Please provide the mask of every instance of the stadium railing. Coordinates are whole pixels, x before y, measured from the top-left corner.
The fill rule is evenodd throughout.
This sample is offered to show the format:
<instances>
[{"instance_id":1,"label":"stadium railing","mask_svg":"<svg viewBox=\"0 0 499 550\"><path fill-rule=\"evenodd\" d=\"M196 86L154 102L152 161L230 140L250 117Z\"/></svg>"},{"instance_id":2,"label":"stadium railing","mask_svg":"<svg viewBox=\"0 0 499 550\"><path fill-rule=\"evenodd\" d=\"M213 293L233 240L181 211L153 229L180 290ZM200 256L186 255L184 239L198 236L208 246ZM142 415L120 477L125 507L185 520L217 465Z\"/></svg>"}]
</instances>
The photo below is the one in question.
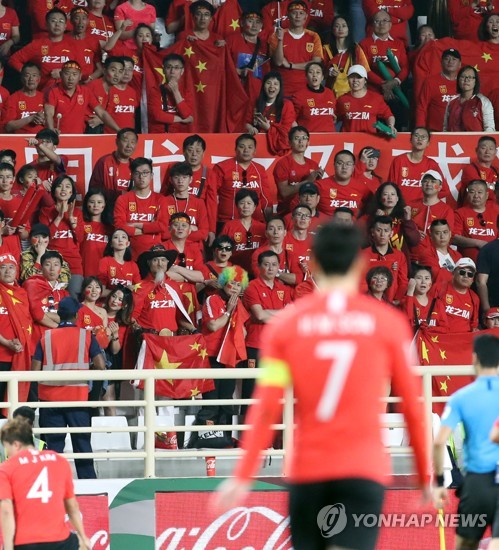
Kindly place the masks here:
<instances>
[{"instance_id":1,"label":"stadium railing","mask_svg":"<svg viewBox=\"0 0 499 550\"><path fill-rule=\"evenodd\" d=\"M91 454L75 453L64 453L67 458L121 459L134 458L144 459L144 477L155 477L155 461L159 458L216 457L237 456L241 453L241 449L186 449L172 450L167 452L155 449L155 433L159 431L170 432L206 431L206 425L196 426L156 425L156 407L174 406L181 407L208 405L247 405L253 403L254 399L221 399L205 401L198 399L155 399L155 380L197 379L221 379L228 378L249 379L258 378L260 372L256 369L238 369L237 374L231 369L181 369L171 370L151 369L149 370L128 370L41 372L42 371L0 372L0 382L7 382L7 401L0 403L0 407L7 409L9 416L19 405L27 405L34 408L83 407L130 407L143 408L144 418L144 426L109 427L59 428L35 428L35 434L46 433L73 433L124 432L133 433L144 432L144 450L95 452ZM19 382L54 382L61 381L74 382L83 380L144 381L143 399L106 401L42 402L19 402ZM422 377L423 396L427 418L431 418L432 404L446 401L448 397L433 397L432 392L432 376L454 376L474 374L473 367L468 365L450 365L448 366L435 366L415 367L416 372ZM289 389L284 393L282 423L274 425L274 429L283 431L283 449L268 449L262 454L269 456L284 456L293 443L294 411L293 391ZM209 430L241 431L249 429L249 425L239 424L209 426ZM389 447L392 453L410 453L410 447ZM388 423L387 427L404 427L403 422ZM388 397L383 401L394 403L399 402L400 398ZM428 422L428 445L431 445L431 422Z\"/></svg>"}]
</instances>

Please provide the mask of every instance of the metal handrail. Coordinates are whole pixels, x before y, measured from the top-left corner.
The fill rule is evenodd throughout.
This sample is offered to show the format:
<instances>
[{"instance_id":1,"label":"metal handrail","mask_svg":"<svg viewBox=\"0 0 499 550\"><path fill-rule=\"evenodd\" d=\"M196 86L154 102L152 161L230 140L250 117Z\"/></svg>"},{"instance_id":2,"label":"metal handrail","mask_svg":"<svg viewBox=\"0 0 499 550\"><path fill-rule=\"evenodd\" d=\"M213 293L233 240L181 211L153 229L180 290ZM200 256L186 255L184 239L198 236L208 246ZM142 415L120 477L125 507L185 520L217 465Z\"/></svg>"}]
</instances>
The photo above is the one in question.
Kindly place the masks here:
<instances>
[{"instance_id":1,"label":"metal handrail","mask_svg":"<svg viewBox=\"0 0 499 550\"><path fill-rule=\"evenodd\" d=\"M83 453L64 453L69 458L117 458L144 459L144 477L155 477L155 462L157 458L196 457L214 456L219 457L235 457L241 454L240 449L184 449L165 452L155 450L155 432L160 431L190 432L204 430L206 426L160 426L155 423L155 408L159 406L228 405L247 405L255 402L255 399L221 399L205 401L201 399L161 400L155 399L154 388L155 380L202 379L258 379L261 373L258 369L213 369L179 369L171 370L149 369L145 370L65 371L18 371L0 372L0 382L7 382L7 401L0 404L1 408L8 408L10 413L22 403L35 407L105 407L120 406L144 408L144 426L71 428L36 428L34 433L102 433L113 432L144 433L144 450ZM50 402L20 402L18 383L32 381L82 381L96 380L125 381L144 380L144 398L135 400ZM474 374L473 367L468 365L450 365L448 366L417 366L414 371L422 377L424 405L427 418L431 418L432 404L446 401L448 397L432 397L432 376L450 376ZM295 398L291 387L286 391L283 401L283 422L273 427L283 431L284 450L268 449L262 454L270 456L287 456L285 450L291 448L293 440ZM213 425L209 429L220 430L249 430L249 425ZM410 448L401 447L389 449L394 454L410 452ZM385 397L383 402L397 402L401 399ZM397 427L405 425L398 422L390 422L386 425ZM429 431L427 441L431 445L431 431ZM431 430L431 422L427 424Z\"/></svg>"}]
</instances>

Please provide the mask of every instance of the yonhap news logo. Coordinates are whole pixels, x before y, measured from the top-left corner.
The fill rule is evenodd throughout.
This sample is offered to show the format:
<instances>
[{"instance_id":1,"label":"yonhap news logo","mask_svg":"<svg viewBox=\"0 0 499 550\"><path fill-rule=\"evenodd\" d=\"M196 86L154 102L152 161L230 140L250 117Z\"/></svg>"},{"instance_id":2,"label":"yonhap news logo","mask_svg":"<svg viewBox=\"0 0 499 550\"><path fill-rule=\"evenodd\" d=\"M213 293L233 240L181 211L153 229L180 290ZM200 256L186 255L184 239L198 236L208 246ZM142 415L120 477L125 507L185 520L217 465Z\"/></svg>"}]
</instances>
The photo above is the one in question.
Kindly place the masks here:
<instances>
[{"instance_id":1,"label":"yonhap news logo","mask_svg":"<svg viewBox=\"0 0 499 550\"><path fill-rule=\"evenodd\" d=\"M317 518L317 523L323 537L325 538L329 538L342 532L345 528L347 524L347 515L345 510L345 506L341 503L336 503L336 504L325 506L319 512Z\"/></svg>"}]
</instances>

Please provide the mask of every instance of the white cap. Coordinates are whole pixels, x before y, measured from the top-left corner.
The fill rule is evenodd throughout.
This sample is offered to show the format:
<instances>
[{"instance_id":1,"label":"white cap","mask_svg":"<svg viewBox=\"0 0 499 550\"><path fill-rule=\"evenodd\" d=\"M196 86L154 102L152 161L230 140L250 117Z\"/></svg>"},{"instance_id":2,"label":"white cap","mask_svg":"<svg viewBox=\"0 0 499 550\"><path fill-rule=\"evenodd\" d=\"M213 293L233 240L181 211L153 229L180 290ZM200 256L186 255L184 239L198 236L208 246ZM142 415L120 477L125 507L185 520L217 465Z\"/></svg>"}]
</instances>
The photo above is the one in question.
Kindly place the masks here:
<instances>
[{"instance_id":1,"label":"white cap","mask_svg":"<svg viewBox=\"0 0 499 550\"><path fill-rule=\"evenodd\" d=\"M427 170L423 175L421 179L421 182L426 176L430 176L432 179L437 180L441 182L443 181L442 176L440 173L435 170Z\"/></svg>"},{"instance_id":2,"label":"white cap","mask_svg":"<svg viewBox=\"0 0 499 550\"><path fill-rule=\"evenodd\" d=\"M349 76L353 74L356 74L366 79L368 78L367 72L365 68L361 65L358 64L351 66L348 71L347 76Z\"/></svg>"},{"instance_id":3,"label":"white cap","mask_svg":"<svg viewBox=\"0 0 499 550\"><path fill-rule=\"evenodd\" d=\"M474 261L470 258L469 257L466 257L459 259L455 265L454 271L455 270L461 268L469 267L476 271L476 265Z\"/></svg>"}]
</instances>

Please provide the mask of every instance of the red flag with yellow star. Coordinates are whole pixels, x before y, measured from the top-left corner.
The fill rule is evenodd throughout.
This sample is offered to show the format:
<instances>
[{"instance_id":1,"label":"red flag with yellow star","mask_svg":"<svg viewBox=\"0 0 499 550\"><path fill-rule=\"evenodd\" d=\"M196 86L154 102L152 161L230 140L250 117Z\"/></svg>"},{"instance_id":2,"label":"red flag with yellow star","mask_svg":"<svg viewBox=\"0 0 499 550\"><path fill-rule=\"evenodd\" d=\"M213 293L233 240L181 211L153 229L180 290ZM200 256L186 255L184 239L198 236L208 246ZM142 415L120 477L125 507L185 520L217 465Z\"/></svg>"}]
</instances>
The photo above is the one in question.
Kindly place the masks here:
<instances>
[{"instance_id":1,"label":"red flag with yellow star","mask_svg":"<svg viewBox=\"0 0 499 550\"><path fill-rule=\"evenodd\" d=\"M183 77L186 88L190 91L193 98L194 115L194 122L185 131L204 133L228 133L244 131L248 97L242 85L231 57L225 47L217 47L209 40L205 41L199 40L191 42L186 39L177 42L169 49L157 52L150 48L144 48L143 56L144 72L146 91L153 86L157 86L165 80L162 67L162 58L169 53L178 53L185 59L185 71Z\"/></svg>"},{"instance_id":2,"label":"red flag with yellow star","mask_svg":"<svg viewBox=\"0 0 499 550\"><path fill-rule=\"evenodd\" d=\"M242 14L242 10L239 4L238 0L227 0L216 12L213 19L213 31L225 38L229 35L240 30L240 18Z\"/></svg>"},{"instance_id":3,"label":"red flag with yellow star","mask_svg":"<svg viewBox=\"0 0 499 550\"><path fill-rule=\"evenodd\" d=\"M416 335L416 340L419 363L424 366L461 365L472 365L472 358L473 338L479 334L491 333L499 336L499 329L487 330L478 332L456 333L440 334L421 328ZM433 376L433 396L449 396L459 389L470 383L474 380L474 376L464 375L466 376ZM433 412L441 414L445 403L433 403Z\"/></svg>"},{"instance_id":4,"label":"red flag with yellow star","mask_svg":"<svg viewBox=\"0 0 499 550\"><path fill-rule=\"evenodd\" d=\"M210 368L204 337L200 334L181 336L162 336L150 334L145 334L139 353L136 366L137 369L158 369L173 370L178 368L189 369ZM214 389L213 380L196 379L186 380L165 379L156 381L155 395L175 399L187 399L195 397L200 394ZM143 390L144 384L142 380L133 382L135 387Z\"/></svg>"},{"instance_id":5,"label":"red flag with yellow star","mask_svg":"<svg viewBox=\"0 0 499 550\"><path fill-rule=\"evenodd\" d=\"M16 283L11 285L0 283L0 307L7 311L7 315L2 315L3 323L9 323L11 327L0 327L4 337L6 334L13 335L19 341L23 348L21 352L13 354L11 371L29 371L31 368L31 357L32 353L31 344L31 336L33 329L33 323L29 308L28 296L25 290ZM30 382L19 382L19 401L26 401L28 395ZM5 400L5 396L0 396L0 400Z\"/></svg>"},{"instance_id":6,"label":"red flag with yellow star","mask_svg":"<svg viewBox=\"0 0 499 550\"><path fill-rule=\"evenodd\" d=\"M466 40L458 40L451 38L443 38L426 44L422 50L418 55L413 70L413 74L415 83L413 96L417 98L425 79L432 75L440 74L441 70L441 58L444 51L451 48L455 49L460 52L462 59L462 66L469 65L474 67L478 70L480 78L480 92L486 95L493 89L497 87L496 76L499 69L499 46L486 42L474 42Z\"/></svg>"}]
</instances>

